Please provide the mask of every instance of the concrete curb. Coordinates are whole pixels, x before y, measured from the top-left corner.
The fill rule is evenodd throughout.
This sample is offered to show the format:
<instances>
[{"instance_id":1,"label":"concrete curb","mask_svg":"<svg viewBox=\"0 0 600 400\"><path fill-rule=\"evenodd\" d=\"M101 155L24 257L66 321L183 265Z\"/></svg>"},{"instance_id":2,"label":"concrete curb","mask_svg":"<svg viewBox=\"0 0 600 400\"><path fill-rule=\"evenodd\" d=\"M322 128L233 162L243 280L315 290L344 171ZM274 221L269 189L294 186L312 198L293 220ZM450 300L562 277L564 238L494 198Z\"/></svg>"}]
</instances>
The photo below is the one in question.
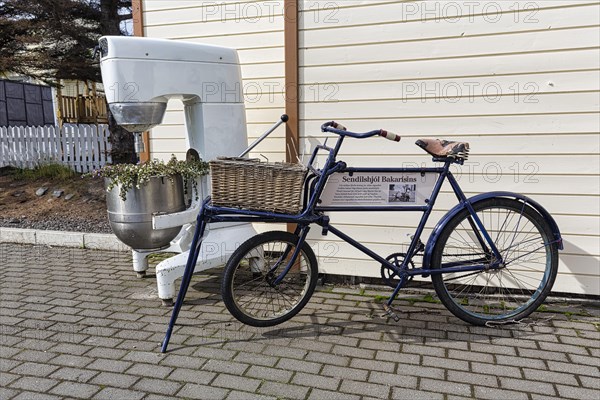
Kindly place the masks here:
<instances>
[{"instance_id":1,"label":"concrete curb","mask_svg":"<svg viewBox=\"0 0 600 400\"><path fill-rule=\"evenodd\" d=\"M9 243L41 245L61 247L84 248L98 250L105 250L129 252L130 248L118 240L114 234L106 234L75 232L41 230L0 227L0 243Z\"/></svg>"}]
</instances>

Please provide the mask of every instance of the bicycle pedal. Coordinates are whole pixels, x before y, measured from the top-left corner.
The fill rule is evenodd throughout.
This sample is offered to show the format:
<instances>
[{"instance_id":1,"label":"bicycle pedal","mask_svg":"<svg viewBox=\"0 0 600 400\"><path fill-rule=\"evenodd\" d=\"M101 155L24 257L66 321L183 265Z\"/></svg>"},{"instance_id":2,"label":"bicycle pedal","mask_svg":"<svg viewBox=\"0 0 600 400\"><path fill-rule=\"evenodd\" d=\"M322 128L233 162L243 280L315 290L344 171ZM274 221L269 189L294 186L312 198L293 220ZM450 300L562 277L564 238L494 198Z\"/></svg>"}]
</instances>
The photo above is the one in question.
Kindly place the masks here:
<instances>
[{"instance_id":1,"label":"bicycle pedal","mask_svg":"<svg viewBox=\"0 0 600 400\"><path fill-rule=\"evenodd\" d=\"M400 318L395 312L392 307L386 304L384 304L383 307L385 314L386 315L392 318L395 322L399 322Z\"/></svg>"}]
</instances>

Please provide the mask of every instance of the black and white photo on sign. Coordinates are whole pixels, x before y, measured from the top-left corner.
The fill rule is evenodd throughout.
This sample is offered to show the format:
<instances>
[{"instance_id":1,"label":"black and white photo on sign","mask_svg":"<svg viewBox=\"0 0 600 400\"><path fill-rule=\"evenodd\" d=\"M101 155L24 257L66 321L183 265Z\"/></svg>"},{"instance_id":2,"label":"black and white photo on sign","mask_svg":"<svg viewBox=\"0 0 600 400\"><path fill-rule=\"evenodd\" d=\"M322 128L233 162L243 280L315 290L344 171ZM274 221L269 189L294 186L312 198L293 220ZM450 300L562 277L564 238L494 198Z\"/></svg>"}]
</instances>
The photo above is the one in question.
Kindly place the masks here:
<instances>
[{"instance_id":1,"label":"black and white photo on sign","mask_svg":"<svg viewBox=\"0 0 600 400\"><path fill-rule=\"evenodd\" d=\"M391 203L403 202L408 203L414 203L416 200L416 184L389 184L389 192L388 201Z\"/></svg>"}]
</instances>

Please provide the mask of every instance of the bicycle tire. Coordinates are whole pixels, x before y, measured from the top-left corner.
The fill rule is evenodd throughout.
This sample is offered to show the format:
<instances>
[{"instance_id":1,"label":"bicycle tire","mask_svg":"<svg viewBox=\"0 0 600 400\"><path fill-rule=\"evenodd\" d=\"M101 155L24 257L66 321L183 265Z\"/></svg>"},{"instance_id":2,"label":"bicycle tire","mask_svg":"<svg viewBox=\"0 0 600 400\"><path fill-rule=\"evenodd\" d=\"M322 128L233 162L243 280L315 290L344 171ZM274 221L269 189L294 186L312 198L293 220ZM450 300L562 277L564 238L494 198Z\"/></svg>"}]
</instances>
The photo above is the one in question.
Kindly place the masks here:
<instances>
[{"instance_id":1,"label":"bicycle tire","mask_svg":"<svg viewBox=\"0 0 600 400\"><path fill-rule=\"evenodd\" d=\"M287 260L280 261L283 254L287 254L286 258L291 257L299 239L297 235L280 231L273 231L254 236L242 244L232 255L225 268L221 289L223 301L231 314L242 323L256 327L267 327L281 324L296 315L310 299L316 287L318 275L318 266L316 256L308 244L304 242L294 265L278 285L274 285L273 281L287 265ZM276 270L270 271L279 260L279 265Z\"/></svg>"},{"instance_id":2,"label":"bicycle tire","mask_svg":"<svg viewBox=\"0 0 600 400\"><path fill-rule=\"evenodd\" d=\"M476 325L485 325L491 322L503 323L509 321L518 321L528 316L540 306L550 292L555 281L558 267L558 248L550 226L536 210L521 201L504 198L491 198L474 204L473 207L501 254L505 262L505 268L471 272L439 274L432 275L432 282L439 299L452 314L466 322ZM460 263L462 265L481 263L484 256L486 264L494 261L490 251L486 252L478 242L475 232L469 221L469 212L465 209L452 218L443 229L433 249L431 269L435 269Z\"/></svg>"}]
</instances>

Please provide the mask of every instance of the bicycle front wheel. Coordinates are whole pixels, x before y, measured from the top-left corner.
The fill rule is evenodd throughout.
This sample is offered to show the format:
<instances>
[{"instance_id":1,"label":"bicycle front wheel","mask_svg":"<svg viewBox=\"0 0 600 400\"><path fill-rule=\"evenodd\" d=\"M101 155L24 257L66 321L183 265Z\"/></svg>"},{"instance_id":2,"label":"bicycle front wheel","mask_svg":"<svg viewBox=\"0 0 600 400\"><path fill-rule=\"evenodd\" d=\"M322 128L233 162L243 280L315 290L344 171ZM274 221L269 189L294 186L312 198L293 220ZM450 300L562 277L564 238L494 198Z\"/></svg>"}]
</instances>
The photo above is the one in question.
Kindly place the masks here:
<instances>
[{"instance_id":1,"label":"bicycle front wheel","mask_svg":"<svg viewBox=\"0 0 600 400\"><path fill-rule=\"evenodd\" d=\"M473 206L483 225L498 249L504 261L503 267L496 269L487 269L482 271L458 272L432 275L433 284L439 298L449 311L459 318L474 325L484 325L489 322L503 322L523 319L536 310L550 292L557 274L558 264L558 248L549 225L533 208L517 200L502 198L493 198L476 203ZM432 254L432 269L476 265L492 265L495 261L492 253L482 234L473 222L469 212L465 209L450 220L440 235Z\"/></svg>"},{"instance_id":2,"label":"bicycle front wheel","mask_svg":"<svg viewBox=\"0 0 600 400\"><path fill-rule=\"evenodd\" d=\"M244 243L234 252L226 265L222 285L222 297L227 308L233 316L241 322L250 326L263 327L273 326L287 321L299 312L309 300L316 286L318 275L317 259L309 245L304 242L294 263L279 283L274 282L286 268L294 253L299 239L297 235L286 232L273 231L257 235Z\"/></svg>"}]
</instances>

